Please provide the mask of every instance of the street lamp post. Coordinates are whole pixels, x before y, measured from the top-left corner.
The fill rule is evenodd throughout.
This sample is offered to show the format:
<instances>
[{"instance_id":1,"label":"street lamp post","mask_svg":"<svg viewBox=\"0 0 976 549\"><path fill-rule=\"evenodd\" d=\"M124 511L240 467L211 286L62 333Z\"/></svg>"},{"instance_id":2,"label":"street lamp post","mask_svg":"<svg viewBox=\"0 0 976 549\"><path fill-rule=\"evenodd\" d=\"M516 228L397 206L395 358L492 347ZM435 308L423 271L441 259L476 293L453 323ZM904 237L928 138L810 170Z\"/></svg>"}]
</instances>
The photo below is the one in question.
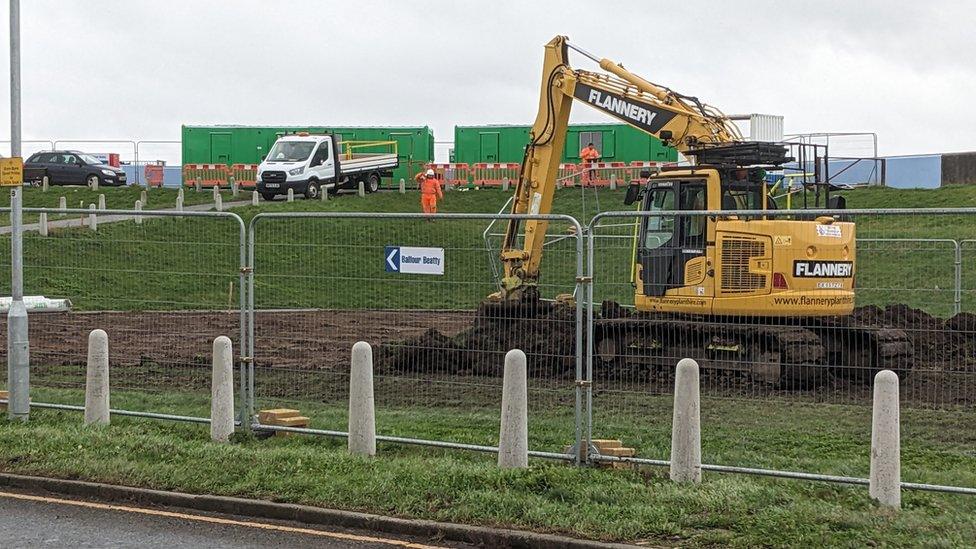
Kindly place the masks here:
<instances>
[{"instance_id":1,"label":"street lamp post","mask_svg":"<svg viewBox=\"0 0 976 549\"><path fill-rule=\"evenodd\" d=\"M11 258L12 263L11 280L12 301L8 314L8 418L26 421L29 416L29 348L27 311L23 301L23 261L22 184L11 188ZM10 83L11 157L21 157L21 129L20 26L20 7L19 0L10 0Z\"/></svg>"}]
</instances>

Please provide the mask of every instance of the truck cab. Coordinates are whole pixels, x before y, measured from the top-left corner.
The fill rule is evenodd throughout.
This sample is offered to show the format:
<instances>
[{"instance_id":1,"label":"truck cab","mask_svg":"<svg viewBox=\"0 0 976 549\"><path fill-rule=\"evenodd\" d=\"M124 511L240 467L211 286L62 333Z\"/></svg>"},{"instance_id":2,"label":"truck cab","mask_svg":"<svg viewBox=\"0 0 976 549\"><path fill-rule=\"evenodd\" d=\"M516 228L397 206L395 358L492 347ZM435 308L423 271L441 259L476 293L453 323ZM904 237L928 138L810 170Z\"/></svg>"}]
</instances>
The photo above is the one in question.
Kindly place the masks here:
<instances>
[{"instance_id":1,"label":"truck cab","mask_svg":"<svg viewBox=\"0 0 976 549\"><path fill-rule=\"evenodd\" d=\"M304 133L280 137L257 169L257 190L267 200L273 200L276 195L287 194L289 189L310 199L318 198L323 189L333 194L340 188L352 188L362 181L366 191L371 193L377 191L382 177L392 175L392 170L398 166L398 159L395 150L392 154L354 153L354 147L361 146L352 142L346 143L345 153L340 138L333 134L312 135Z\"/></svg>"}]
</instances>

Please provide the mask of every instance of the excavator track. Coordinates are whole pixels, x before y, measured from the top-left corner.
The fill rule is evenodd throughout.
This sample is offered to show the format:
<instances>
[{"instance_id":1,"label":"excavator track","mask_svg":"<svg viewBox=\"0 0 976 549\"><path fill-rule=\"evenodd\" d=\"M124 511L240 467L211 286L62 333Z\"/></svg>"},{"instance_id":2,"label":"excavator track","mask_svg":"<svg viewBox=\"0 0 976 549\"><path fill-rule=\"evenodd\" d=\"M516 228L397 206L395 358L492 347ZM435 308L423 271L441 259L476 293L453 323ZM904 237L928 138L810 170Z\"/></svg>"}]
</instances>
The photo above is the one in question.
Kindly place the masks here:
<instances>
[{"instance_id":1,"label":"excavator track","mask_svg":"<svg viewBox=\"0 0 976 549\"><path fill-rule=\"evenodd\" d=\"M704 371L732 373L749 377L752 381L789 390L802 390L821 384L830 376L868 382L879 369L894 369L900 373L909 371L914 350L908 334L902 329L859 323L849 318L813 319L804 322L807 326L795 326L795 319L751 319L745 322L729 319L657 314L629 313L613 303L605 303L594 327L596 365L606 376L614 368L631 368L635 366L672 368L680 358L689 357L697 359Z\"/></svg>"}]
</instances>

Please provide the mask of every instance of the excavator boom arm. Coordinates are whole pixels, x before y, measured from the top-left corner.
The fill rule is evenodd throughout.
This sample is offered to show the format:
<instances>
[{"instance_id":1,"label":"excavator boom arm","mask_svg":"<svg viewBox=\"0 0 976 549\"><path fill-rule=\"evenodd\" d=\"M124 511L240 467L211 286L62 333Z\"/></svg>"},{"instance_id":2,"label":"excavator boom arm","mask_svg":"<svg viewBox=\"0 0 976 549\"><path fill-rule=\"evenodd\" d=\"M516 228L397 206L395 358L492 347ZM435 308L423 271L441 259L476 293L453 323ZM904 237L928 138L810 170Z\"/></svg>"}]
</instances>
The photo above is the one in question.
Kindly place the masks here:
<instances>
[{"instance_id":1,"label":"excavator boom arm","mask_svg":"<svg viewBox=\"0 0 976 549\"><path fill-rule=\"evenodd\" d=\"M731 143L742 139L737 127L718 110L702 103L693 97L685 96L635 75L608 59L599 59L569 44L565 36L557 36L546 45L538 115L531 130L515 191L512 214L550 214L560 160L565 146L569 117L573 100L579 100L661 140L684 152L704 144ZM505 269L500 299L517 300L536 292L544 242L548 226L547 220L525 220L521 246L519 240L522 223L514 218L507 226L501 256ZM567 58L570 47L596 61L607 74L572 69Z\"/></svg>"}]
</instances>

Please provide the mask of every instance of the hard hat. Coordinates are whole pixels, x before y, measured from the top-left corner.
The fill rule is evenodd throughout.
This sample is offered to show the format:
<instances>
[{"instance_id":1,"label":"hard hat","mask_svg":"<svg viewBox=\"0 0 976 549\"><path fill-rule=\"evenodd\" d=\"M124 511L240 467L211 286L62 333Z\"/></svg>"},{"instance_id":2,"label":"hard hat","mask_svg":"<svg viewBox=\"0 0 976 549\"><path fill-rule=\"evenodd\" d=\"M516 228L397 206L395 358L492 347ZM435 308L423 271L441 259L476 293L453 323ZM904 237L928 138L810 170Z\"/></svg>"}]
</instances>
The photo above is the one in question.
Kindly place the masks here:
<instances>
[{"instance_id":1,"label":"hard hat","mask_svg":"<svg viewBox=\"0 0 976 549\"><path fill-rule=\"evenodd\" d=\"M434 176L435 174L435 172L431 169L427 169L425 175L430 176Z\"/></svg>"}]
</instances>

